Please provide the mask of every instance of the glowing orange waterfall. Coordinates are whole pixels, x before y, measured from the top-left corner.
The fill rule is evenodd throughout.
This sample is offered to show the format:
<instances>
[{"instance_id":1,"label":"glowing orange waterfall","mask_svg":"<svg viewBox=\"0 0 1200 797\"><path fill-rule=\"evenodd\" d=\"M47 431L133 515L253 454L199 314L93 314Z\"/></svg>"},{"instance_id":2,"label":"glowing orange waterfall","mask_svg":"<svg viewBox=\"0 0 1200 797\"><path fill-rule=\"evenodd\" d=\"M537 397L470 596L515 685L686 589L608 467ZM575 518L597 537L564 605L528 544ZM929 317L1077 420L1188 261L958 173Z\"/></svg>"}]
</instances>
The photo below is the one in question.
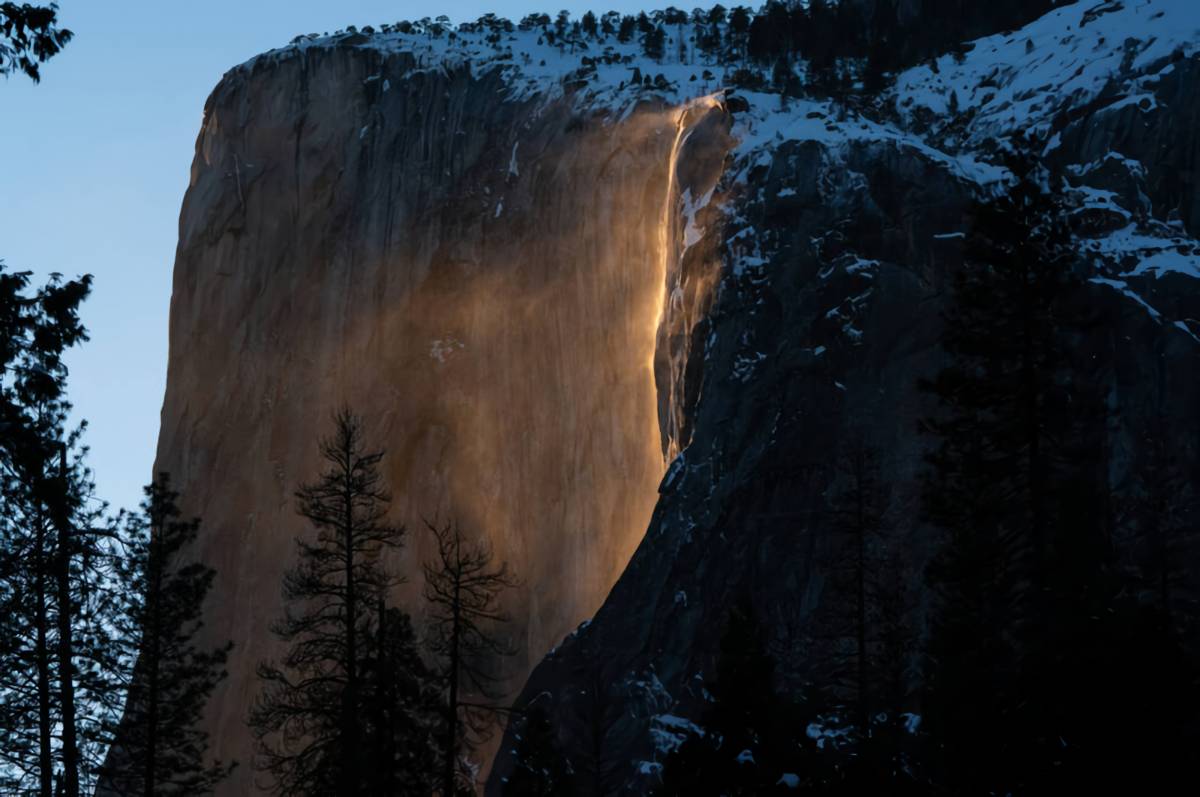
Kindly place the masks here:
<instances>
[{"instance_id":1,"label":"glowing orange waterfall","mask_svg":"<svg viewBox=\"0 0 1200 797\"><path fill-rule=\"evenodd\" d=\"M669 153L666 186L659 232L660 264L657 280L660 287L654 323L655 343L649 366L656 383L664 463L670 463L685 444L679 433L681 408L675 400L682 393L683 372L691 349L686 335L672 335L672 328L681 328L686 334L697 320L692 308L684 306L682 285L683 281L680 245L684 239L679 229L680 213L680 197L678 173L680 155L689 138L708 111L722 108L721 95L713 94L694 99L672 111L675 133ZM706 292L712 289L710 284L703 287Z\"/></svg>"}]
</instances>

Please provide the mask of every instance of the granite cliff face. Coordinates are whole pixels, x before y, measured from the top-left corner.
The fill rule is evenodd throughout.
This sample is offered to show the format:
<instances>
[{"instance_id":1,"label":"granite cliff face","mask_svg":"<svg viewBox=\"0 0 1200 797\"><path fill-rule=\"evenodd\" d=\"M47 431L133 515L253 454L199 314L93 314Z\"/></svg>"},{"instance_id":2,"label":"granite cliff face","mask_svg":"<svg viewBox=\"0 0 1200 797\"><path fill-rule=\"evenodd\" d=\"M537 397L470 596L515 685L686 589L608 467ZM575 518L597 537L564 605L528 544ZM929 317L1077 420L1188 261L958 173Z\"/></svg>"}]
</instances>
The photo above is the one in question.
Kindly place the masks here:
<instances>
[{"instance_id":1,"label":"granite cliff face","mask_svg":"<svg viewBox=\"0 0 1200 797\"><path fill-rule=\"evenodd\" d=\"M631 48L601 58L549 46L524 31L503 36L387 33L301 40L231 71L210 98L183 209L172 306L170 367L156 469L169 471L205 527L198 553L218 571L206 622L211 633L236 645L207 721L217 755L243 762L223 793L246 794L254 780L245 712L255 692L254 663L276 651L267 625L280 611L279 582L300 532L291 492L317 471L316 438L342 403L363 414L380 447L410 544L396 564L411 582L396 598L419 613L419 564L429 553L420 518L453 515L515 566L525 583L508 604L521 655L511 668L511 690L549 707L561 748L593 794L644 793L684 719L698 716L723 615L741 593L790 648L780 678L802 683L811 658L794 635L830 604L823 518L839 452L866 436L884 452L907 545L901 577L914 582L934 540L912 510L923 443L915 427L924 410L915 379L935 369L942 289L960 261L965 210L973 197L1005 190L994 139L1023 126L1051 139L1045 156L1070 175L1081 248L1094 271L1092 301L1119 321L1079 345L1096 358L1094 377L1123 419L1109 440L1113 486L1127 478L1138 420L1153 412L1188 418L1199 397L1194 379L1200 316L1195 107L1186 100L1200 73L1194 10L1163 0L1174 17L1119 7L1084 22L1081 5L1058 11L1016 33L978 41L965 59L910 69L873 108L747 91L727 96L701 65L641 61ZM497 793L512 764L513 738L501 744L488 792ZM631 82L633 69L664 76L652 88Z\"/></svg>"},{"instance_id":2,"label":"granite cliff face","mask_svg":"<svg viewBox=\"0 0 1200 797\"><path fill-rule=\"evenodd\" d=\"M199 552L218 572L206 621L211 633L235 642L228 678L214 697L209 722L216 755L244 762L225 793L245 793L253 772L245 712L255 692L254 663L277 652L267 625L281 612L280 579L304 525L295 515L292 492L317 472L316 441L342 403L364 416L373 442L388 451L383 468L395 492L395 516L410 527L408 548L396 565L410 580L397 599L420 613L420 565L431 553L422 519L455 517L472 533L486 536L524 582L507 603L519 656L508 672L517 688L533 662L598 607L645 530L664 466L663 447L677 448L686 431L672 421L659 428L656 380L681 385L687 358L679 321L705 298L691 276L712 246L692 246L685 276L662 228L669 197L709 194L723 163L728 118L714 100L683 112L649 101L618 122L577 112L567 97L550 103L505 99L501 76L462 69L419 71L407 53L386 55L348 45L313 48L243 67L223 80L208 104L181 222L172 307L170 367L156 470L171 472L205 525ZM676 181L667 174L681 151L689 164Z\"/></svg>"}]
</instances>

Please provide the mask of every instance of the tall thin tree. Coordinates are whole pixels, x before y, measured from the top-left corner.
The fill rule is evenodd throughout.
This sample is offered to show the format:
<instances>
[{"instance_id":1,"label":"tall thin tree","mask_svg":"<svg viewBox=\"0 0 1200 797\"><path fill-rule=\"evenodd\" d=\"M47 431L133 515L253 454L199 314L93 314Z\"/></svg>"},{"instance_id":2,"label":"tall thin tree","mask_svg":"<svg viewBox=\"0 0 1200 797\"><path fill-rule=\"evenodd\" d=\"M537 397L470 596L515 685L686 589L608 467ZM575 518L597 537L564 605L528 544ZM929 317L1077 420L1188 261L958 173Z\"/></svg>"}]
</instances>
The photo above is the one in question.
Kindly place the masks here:
<instances>
[{"instance_id":1,"label":"tall thin tree","mask_svg":"<svg viewBox=\"0 0 1200 797\"><path fill-rule=\"evenodd\" d=\"M47 284L30 295L28 274L0 272L0 488L0 542L0 567L11 575L0 595L4 607L1 655L6 659L0 688L6 756L16 783L37 782L35 793L47 797L54 788L56 757L60 792L76 797L95 757L94 735L90 726L81 737L80 726L90 724L99 711L77 712L80 699L91 701L104 695L95 677L107 649L99 571L106 558L95 523L101 510L92 501L93 487L80 444L84 426L68 431L65 351L87 339L78 309L90 291L90 276L68 281L55 274ZM76 648L76 632L82 633L83 649Z\"/></svg>"},{"instance_id":2,"label":"tall thin tree","mask_svg":"<svg viewBox=\"0 0 1200 797\"><path fill-rule=\"evenodd\" d=\"M108 757L103 780L105 795L207 795L233 767L207 758L208 734L198 727L206 703L213 689L225 676L224 665L232 643L206 647L197 640L203 626L202 608L216 572L202 563L189 560L189 548L197 535L200 520L181 521L176 492L171 489L169 475L164 473L146 488L140 512L125 517L123 540L126 554L116 560L115 571L123 599L117 628L123 661L137 661L125 686L124 712L113 730L114 746Z\"/></svg>"},{"instance_id":3,"label":"tall thin tree","mask_svg":"<svg viewBox=\"0 0 1200 797\"><path fill-rule=\"evenodd\" d=\"M257 672L264 686L248 717L257 745L257 768L272 777L271 790L282 795L358 794L369 768L364 765L360 718L364 713L364 651L378 621L376 607L389 590L402 581L382 561L385 553L402 545L405 529L386 520L391 499L378 468L384 452L368 450L362 420L345 408L336 414L334 434L319 445L326 469L315 482L302 486L296 493L298 511L316 530L316 540L298 539L299 563L284 576L285 615L272 629L289 647L281 663L263 662Z\"/></svg>"},{"instance_id":4,"label":"tall thin tree","mask_svg":"<svg viewBox=\"0 0 1200 797\"><path fill-rule=\"evenodd\" d=\"M881 481L877 449L857 438L851 442L838 464L839 475L843 477L844 487L834 502L832 527L839 538L833 580L844 587L843 592L849 597L847 622L842 625L852 646L854 714L861 733L869 733L873 696L869 648L873 640L873 627L878 616L876 578L879 573L875 566L882 543L886 494Z\"/></svg>"},{"instance_id":5,"label":"tall thin tree","mask_svg":"<svg viewBox=\"0 0 1200 797\"><path fill-rule=\"evenodd\" d=\"M425 595L431 610L430 647L441 663L441 678L447 699L441 754L441 796L448 797L473 790L473 778L464 760L488 734L501 707L494 702L501 696L497 660L514 652L498 631L510 618L499 606L499 594L517 584L506 563L493 565L493 551L485 541L470 541L457 523L450 521L440 525L425 522L437 545L437 557L424 565Z\"/></svg>"},{"instance_id":6,"label":"tall thin tree","mask_svg":"<svg viewBox=\"0 0 1200 797\"><path fill-rule=\"evenodd\" d=\"M930 637L925 705L928 728L935 735L948 788L967 791L1020 789L1043 781L1046 773L1098 738L1101 721L1080 721L1096 701L1081 674L1081 652L1098 643L1116 591L1108 569L1102 492L1107 489L1103 439L1106 422L1095 385L1094 363L1082 361L1072 345L1096 322L1076 260L1058 179L1027 152L1029 142L1020 142L1008 165L1016 178L1005 196L979 205L973 215L964 264L953 283L942 340L948 363L926 387L938 399L939 411L924 424L935 438L923 494L926 518L945 531L945 541L927 573L936 601ZM1073 739L1071 753L1064 754L1063 738Z\"/></svg>"}]
</instances>

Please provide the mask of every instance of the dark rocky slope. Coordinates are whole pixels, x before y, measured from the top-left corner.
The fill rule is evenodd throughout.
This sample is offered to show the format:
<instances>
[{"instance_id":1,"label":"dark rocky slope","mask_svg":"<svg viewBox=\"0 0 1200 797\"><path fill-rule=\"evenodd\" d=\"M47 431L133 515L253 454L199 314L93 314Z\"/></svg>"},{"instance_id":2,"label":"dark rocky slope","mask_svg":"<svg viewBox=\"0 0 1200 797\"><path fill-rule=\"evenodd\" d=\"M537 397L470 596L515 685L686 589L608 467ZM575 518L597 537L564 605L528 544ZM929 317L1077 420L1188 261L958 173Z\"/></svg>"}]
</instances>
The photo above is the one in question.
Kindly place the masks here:
<instances>
[{"instance_id":1,"label":"dark rocky slope","mask_svg":"<svg viewBox=\"0 0 1200 797\"><path fill-rule=\"evenodd\" d=\"M829 565L830 500L840 486L836 463L864 439L880 449L891 490L888 512L904 551L904 578L915 596L909 623L923 629L929 608L919 577L940 536L919 521L917 481L925 445L918 420L933 409L916 382L939 368L938 332L948 279L961 264L966 214L972 198L999 189L958 166L964 156L988 152L1000 137L1028 123L1052 137L1046 160L1070 174L1082 265L1093 274L1086 301L1107 323L1077 345L1116 422L1109 428L1107 474L1114 494L1129 486L1143 430L1157 414L1182 433L1172 443L1180 459L1194 468L1200 449L1195 418L1200 308L1195 177L1198 120L1186 89L1200 76L1200 59L1180 49L1135 67L1145 42L1129 36L1122 65L1105 75L1097 94L1053 94L1054 84L1038 87L1048 101L1040 114L995 121L1006 114L1003 62L986 42L977 46L982 68L968 58L960 73L988 78L981 106L931 119L910 111L924 101L918 69L902 78L894 98L906 128L936 149L923 149L907 139L855 141L820 130L808 140L778 141L730 178L722 249L725 265L709 319L693 441L668 470L647 536L596 617L538 665L520 701L548 708L585 794L645 793L657 783L662 761L704 709L704 679L712 677L726 612L745 594L770 634L781 683L794 689L819 677L822 650L806 635L849 597L834 590ZM488 794L496 794L514 763L511 731L493 769ZM1068 8L1054 35L1068 41L1088 3ZM1020 49L1055 20L1041 20L1033 30L996 38ZM1116 556L1131 561L1139 540L1123 539ZM1196 596L1200 581L1193 576L1181 591ZM951 74L946 91L968 96Z\"/></svg>"}]
</instances>

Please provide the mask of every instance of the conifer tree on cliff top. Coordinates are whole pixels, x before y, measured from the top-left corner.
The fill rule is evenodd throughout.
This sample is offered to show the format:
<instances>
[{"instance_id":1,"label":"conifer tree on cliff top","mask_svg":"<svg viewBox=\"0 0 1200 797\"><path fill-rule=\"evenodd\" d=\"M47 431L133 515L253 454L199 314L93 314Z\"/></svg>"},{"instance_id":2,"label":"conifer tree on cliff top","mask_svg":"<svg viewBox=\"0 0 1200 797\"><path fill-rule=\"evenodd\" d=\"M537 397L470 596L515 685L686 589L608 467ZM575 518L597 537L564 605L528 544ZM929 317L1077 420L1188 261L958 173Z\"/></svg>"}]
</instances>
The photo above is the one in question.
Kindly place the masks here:
<instances>
[{"instance_id":1,"label":"conifer tree on cliff top","mask_svg":"<svg viewBox=\"0 0 1200 797\"><path fill-rule=\"evenodd\" d=\"M203 709L214 687L227 675L223 668L231 643L203 649L195 639L202 626L202 606L216 572L201 563L180 559L198 532L199 520L181 521L177 504L178 494L170 489L169 475L163 474L146 488L141 512L125 518L125 555L116 562L117 575L123 588L123 611L117 625L124 657L137 660L127 690L124 714L117 729L104 776L105 794L134 795L196 795L209 793L232 770L232 765L206 759L207 734L198 728Z\"/></svg>"},{"instance_id":2,"label":"conifer tree on cliff top","mask_svg":"<svg viewBox=\"0 0 1200 797\"><path fill-rule=\"evenodd\" d=\"M383 565L383 554L402 545L406 529L386 522L391 497L378 470L383 451L368 451L362 421L345 409L336 414L334 434L319 445L326 468L318 480L297 490L298 511L316 530L316 540L298 538L299 563L284 576L285 615L272 630L290 646L281 663L263 662L257 671L264 686L248 717L257 745L256 767L270 778L269 788L281 795L369 794L371 736L372 694L370 663L373 640L378 640L379 609L388 591L401 581Z\"/></svg>"}]
</instances>

